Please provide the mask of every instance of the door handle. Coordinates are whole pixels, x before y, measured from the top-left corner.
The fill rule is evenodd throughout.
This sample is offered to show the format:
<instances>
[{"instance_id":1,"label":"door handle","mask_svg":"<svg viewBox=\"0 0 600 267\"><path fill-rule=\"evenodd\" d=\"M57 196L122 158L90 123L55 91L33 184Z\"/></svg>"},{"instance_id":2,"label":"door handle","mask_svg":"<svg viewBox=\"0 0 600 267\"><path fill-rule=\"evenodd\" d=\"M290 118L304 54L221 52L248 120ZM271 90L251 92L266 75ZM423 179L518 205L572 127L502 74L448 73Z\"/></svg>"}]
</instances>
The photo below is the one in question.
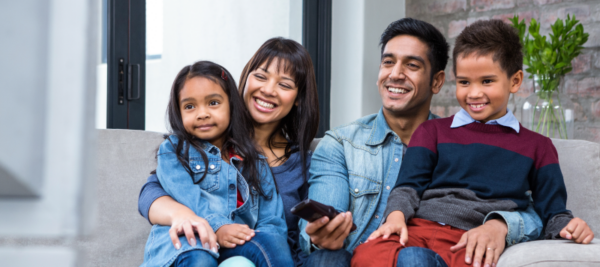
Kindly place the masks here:
<instances>
[{"instance_id":1,"label":"door handle","mask_svg":"<svg viewBox=\"0 0 600 267\"><path fill-rule=\"evenodd\" d=\"M141 69L140 64L131 64L133 65L128 65L128 78L127 95L127 99L130 100L136 100L140 99L141 95L140 82L140 74L141 72L140 67ZM136 79L137 79L135 84L136 88L137 94L136 96L133 96L132 80L132 73L133 66L137 66L137 72Z\"/></svg>"}]
</instances>

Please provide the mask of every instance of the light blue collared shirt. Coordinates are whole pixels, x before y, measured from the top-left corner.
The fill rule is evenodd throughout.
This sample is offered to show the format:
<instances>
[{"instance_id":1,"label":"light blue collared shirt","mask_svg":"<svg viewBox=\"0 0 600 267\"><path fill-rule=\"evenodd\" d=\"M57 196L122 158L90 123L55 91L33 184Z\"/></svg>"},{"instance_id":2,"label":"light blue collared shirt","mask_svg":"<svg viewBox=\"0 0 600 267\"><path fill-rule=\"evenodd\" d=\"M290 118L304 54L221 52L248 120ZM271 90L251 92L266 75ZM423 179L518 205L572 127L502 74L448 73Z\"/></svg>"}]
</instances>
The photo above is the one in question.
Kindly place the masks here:
<instances>
[{"instance_id":1,"label":"light blue collared shirt","mask_svg":"<svg viewBox=\"0 0 600 267\"><path fill-rule=\"evenodd\" d=\"M507 113L499 119L487 121L486 124L495 125L500 125L514 129L518 134L520 130L520 126L519 122L513 114L508 108ZM471 123L476 122L481 123L475 120L470 116L468 112L461 108L461 110L457 113L455 115L450 128L455 128L463 126Z\"/></svg>"}]
</instances>

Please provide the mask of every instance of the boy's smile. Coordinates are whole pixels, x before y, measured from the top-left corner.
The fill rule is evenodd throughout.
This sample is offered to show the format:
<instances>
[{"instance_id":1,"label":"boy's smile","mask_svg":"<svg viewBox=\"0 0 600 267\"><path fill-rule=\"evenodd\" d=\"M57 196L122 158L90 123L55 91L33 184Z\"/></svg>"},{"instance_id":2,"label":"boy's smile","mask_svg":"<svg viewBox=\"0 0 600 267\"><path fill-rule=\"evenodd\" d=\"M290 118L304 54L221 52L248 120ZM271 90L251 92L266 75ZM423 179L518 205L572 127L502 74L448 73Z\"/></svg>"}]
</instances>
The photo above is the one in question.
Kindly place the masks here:
<instances>
[{"instance_id":1,"label":"boy's smile","mask_svg":"<svg viewBox=\"0 0 600 267\"><path fill-rule=\"evenodd\" d=\"M498 61L494 62L493 58L493 54L483 55L479 55L475 52L465 57L461 53L456 59L456 97L462 108L474 119L484 123L491 120L499 119L507 113L507 105L511 93L516 93L520 87L523 77L523 72L519 71L509 77Z\"/></svg>"}]
</instances>

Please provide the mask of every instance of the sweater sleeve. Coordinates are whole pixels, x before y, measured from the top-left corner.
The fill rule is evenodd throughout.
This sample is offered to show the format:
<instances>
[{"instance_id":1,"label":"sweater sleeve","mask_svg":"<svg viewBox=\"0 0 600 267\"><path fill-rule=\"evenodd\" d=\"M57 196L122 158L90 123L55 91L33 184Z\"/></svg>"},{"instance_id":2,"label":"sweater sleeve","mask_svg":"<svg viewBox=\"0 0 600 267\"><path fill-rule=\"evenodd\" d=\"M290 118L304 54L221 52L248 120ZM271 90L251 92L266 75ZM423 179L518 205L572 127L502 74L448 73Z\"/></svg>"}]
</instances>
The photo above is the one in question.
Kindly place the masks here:
<instances>
[{"instance_id":1,"label":"sweater sleeve","mask_svg":"<svg viewBox=\"0 0 600 267\"><path fill-rule=\"evenodd\" d=\"M154 201L160 197L169 195L165 191L160 183L156 174L152 174L152 175L148 177L147 182L143 186L140 192L138 199L138 211L145 219L149 221L149 210Z\"/></svg>"},{"instance_id":2,"label":"sweater sleeve","mask_svg":"<svg viewBox=\"0 0 600 267\"><path fill-rule=\"evenodd\" d=\"M573 217L570 211L566 209L567 194L561 170L559 164L557 151L549 138L545 138L545 140L539 154L536 155L536 162L535 171L530 183L534 205L536 211L542 220L544 227L543 236L547 239L555 239L560 238L559 233L568 223Z\"/></svg>"},{"instance_id":3,"label":"sweater sleeve","mask_svg":"<svg viewBox=\"0 0 600 267\"><path fill-rule=\"evenodd\" d=\"M403 212L407 221L414 216L415 211L418 207L420 199L426 188L430 185L433 172L437 162L437 141L435 129L432 122L426 122L419 126L412 136L407 151L403 158L401 168L394 188L390 194L384 214L384 219L392 212L398 210Z\"/></svg>"}]
</instances>

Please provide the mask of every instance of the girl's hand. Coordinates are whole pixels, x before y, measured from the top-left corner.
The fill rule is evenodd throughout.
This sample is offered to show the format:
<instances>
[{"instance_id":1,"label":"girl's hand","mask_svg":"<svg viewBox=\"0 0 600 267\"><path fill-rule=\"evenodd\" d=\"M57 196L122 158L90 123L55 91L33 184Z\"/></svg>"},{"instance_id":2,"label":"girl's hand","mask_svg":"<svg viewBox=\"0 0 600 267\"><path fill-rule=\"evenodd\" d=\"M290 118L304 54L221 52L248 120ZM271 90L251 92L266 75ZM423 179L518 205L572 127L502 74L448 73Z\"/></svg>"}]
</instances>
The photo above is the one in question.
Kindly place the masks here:
<instances>
[{"instance_id":1,"label":"girl's hand","mask_svg":"<svg viewBox=\"0 0 600 267\"><path fill-rule=\"evenodd\" d=\"M375 231L368 237L367 242L376 238L383 235L383 239L387 239L391 234L398 234L400 237L399 241L404 247L408 240L408 235L407 228L404 215L401 211L395 211L390 213L387 218L385 223L381 227Z\"/></svg>"},{"instance_id":2,"label":"girl's hand","mask_svg":"<svg viewBox=\"0 0 600 267\"><path fill-rule=\"evenodd\" d=\"M216 233L217 240L220 245L227 248L233 248L237 245L243 245L247 241L248 241L255 236L255 231L244 224L227 224L229 225L224 225L219 228Z\"/></svg>"},{"instance_id":3,"label":"girl's hand","mask_svg":"<svg viewBox=\"0 0 600 267\"><path fill-rule=\"evenodd\" d=\"M594 237L594 235L592 231L585 221L579 218L574 218L561 230L560 235L561 237L567 239L572 240L577 243L586 244L590 243Z\"/></svg>"},{"instance_id":4,"label":"girl's hand","mask_svg":"<svg viewBox=\"0 0 600 267\"><path fill-rule=\"evenodd\" d=\"M217 238L212 228L206 220L194 214L185 213L183 214L178 214L173 216L171 229L169 231L172 242L176 249L180 249L181 245L178 236L185 235L188 242L192 247L196 245L195 233L197 233L200 239L201 244L205 249L209 249L216 253L218 252L217 245Z\"/></svg>"}]
</instances>

